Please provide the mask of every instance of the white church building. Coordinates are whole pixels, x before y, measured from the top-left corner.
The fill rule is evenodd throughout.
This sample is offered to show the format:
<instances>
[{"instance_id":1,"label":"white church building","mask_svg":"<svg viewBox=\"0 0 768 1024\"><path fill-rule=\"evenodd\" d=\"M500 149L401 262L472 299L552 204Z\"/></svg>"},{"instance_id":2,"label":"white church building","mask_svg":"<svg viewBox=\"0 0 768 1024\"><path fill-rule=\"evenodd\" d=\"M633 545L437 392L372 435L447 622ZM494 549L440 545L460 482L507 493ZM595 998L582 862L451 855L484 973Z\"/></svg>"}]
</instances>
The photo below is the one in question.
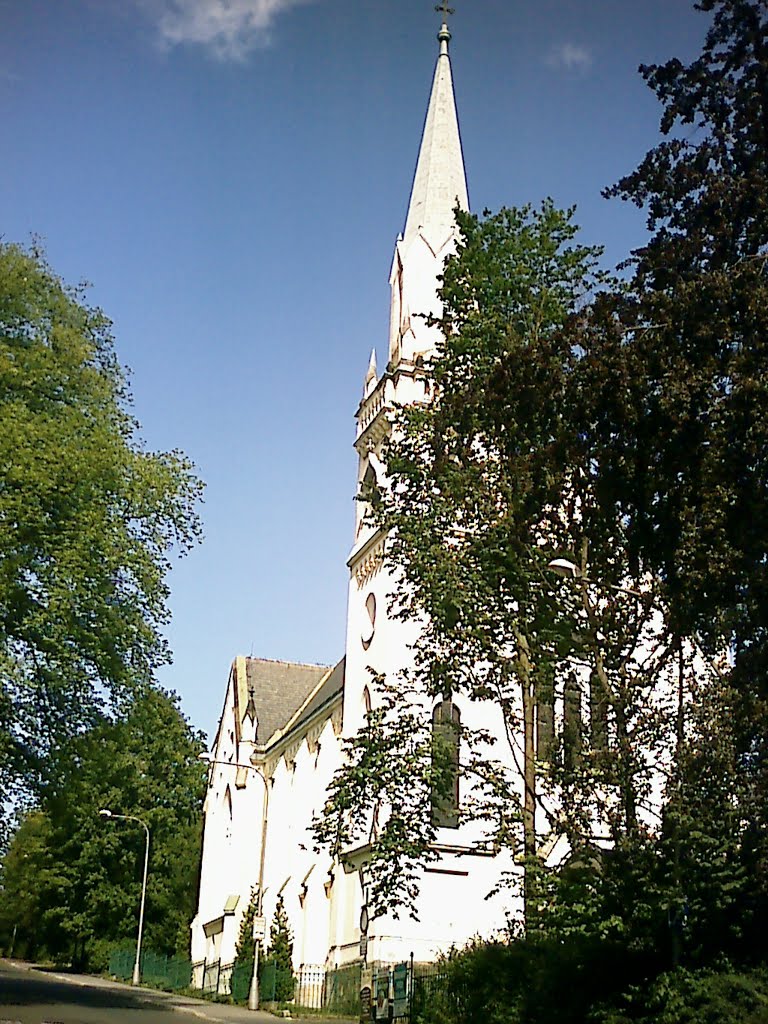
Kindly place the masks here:
<instances>
[{"instance_id":1,"label":"white church building","mask_svg":"<svg viewBox=\"0 0 768 1024\"><path fill-rule=\"evenodd\" d=\"M377 695L371 692L371 673L395 674L407 664L414 625L391 620L386 611L394 580L384 561L385 536L368 525L358 501L355 534L348 559L349 589L345 656L334 666L324 667L237 657L231 667L222 714L211 753L212 761L206 802L198 911L191 927L193 962L233 962L242 913L261 882L262 914L269 926L278 896L282 896L294 936L294 968L310 964L332 969L360 959L362 937L368 963L434 960L440 952L504 927L510 896L485 899L502 872L513 867L504 855L492 855L471 826L439 829L439 858L423 870L417 920L377 918L361 934L365 851L362 847L339 862L313 851L312 817L323 808L327 786L340 763L342 738L355 735ZM449 56L450 33L444 21L438 36L439 51L404 230L397 238L390 278L389 362L380 376L372 354L357 414L358 487L374 478L384 483L380 455L393 406L425 399L420 363L435 350L435 333L418 314L438 313L437 278L455 243L455 204L468 209L468 196ZM458 707L468 725L478 709ZM502 722L484 720L484 727L501 730Z\"/></svg>"}]
</instances>

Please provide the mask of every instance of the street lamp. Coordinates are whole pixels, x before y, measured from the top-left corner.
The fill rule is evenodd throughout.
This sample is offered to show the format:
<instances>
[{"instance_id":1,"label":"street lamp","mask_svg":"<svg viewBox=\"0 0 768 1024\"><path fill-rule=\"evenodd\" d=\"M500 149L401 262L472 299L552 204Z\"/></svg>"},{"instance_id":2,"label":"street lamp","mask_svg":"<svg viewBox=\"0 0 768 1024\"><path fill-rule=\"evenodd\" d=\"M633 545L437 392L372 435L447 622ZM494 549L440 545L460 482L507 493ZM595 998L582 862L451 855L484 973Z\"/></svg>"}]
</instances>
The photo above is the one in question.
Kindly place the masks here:
<instances>
[{"instance_id":1,"label":"street lamp","mask_svg":"<svg viewBox=\"0 0 768 1024\"><path fill-rule=\"evenodd\" d=\"M626 594L646 601L650 596L635 589L627 588L601 581L596 581L584 574L577 564L566 558L555 558L548 562L547 568L557 575L566 579L577 580L589 584L594 584L603 588Z\"/></svg>"},{"instance_id":2,"label":"street lamp","mask_svg":"<svg viewBox=\"0 0 768 1024\"><path fill-rule=\"evenodd\" d=\"M141 896L137 942L136 955L132 979L132 983L135 987L140 984L140 970L142 939L147 883L150 833L147 824L137 816L117 814L106 808L98 812L103 818L118 819L137 822L144 828L146 836L142 889Z\"/></svg>"},{"instance_id":3,"label":"street lamp","mask_svg":"<svg viewBox=\"0 0 768 1024\"><path fill-rule=\"evenodd\" d=\"M211 765L217 764L237 768L249 769L253 771L263 784L265 797L263 806L261 842L256 913L256 917L263 918L263 888L269 800L269 787L265 775L255 765L236 762L218 760L210 752L203 752L198 755L199 759ZM261 937L254 934L254 958L253 973L249 992L248 1005L249 1010L258 1010L260 1004L258 974Z\"/></svg>"}]
</instances>

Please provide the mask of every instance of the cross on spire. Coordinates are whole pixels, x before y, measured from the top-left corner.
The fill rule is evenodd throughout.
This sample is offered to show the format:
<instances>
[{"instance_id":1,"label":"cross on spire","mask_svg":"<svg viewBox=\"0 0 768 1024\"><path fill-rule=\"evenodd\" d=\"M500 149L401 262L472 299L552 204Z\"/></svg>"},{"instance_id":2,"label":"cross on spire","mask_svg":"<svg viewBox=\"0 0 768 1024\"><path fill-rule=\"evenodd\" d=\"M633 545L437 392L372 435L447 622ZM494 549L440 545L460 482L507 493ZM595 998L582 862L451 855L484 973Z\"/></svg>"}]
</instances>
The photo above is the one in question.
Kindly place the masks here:
<instances>
[{"instance_id":1,"label":"cross on spire","mask_svg":"<svg viewBox=\"0 0 768 1024\"><path fill-rule=\"evenodd\" d=\"M436 12L441 13L444 25L447 25L448 19L449 16L455 14L455 9L448 6L448 0L442 0L442 3L436 5L435 8Z\"/></svg>"}]
</instances>

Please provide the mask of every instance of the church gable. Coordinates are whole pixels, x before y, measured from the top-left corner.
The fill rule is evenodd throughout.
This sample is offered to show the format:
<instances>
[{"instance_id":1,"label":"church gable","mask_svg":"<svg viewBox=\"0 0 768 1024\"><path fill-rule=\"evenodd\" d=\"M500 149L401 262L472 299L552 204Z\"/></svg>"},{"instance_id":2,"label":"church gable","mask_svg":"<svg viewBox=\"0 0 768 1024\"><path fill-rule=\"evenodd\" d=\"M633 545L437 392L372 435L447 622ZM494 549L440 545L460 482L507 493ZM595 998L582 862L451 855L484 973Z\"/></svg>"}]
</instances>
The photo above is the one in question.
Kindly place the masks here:
<instances>
[{"instance_id":1,"label":"church gable","mask_svg":"<svg viewBox=\"0 0 768 1024\"><path fill-rule=\"evenodd\" d=\"M245 685L246 701L251 700L257 718L256 743L260 746L267 746L276 734L284 730L297 712L330 670L329 666L311 665L252 658L246 658L245 663ZM244 712L247 705L241 703Z\"/></svg>"},{"instance_id":2,"label":"church gable","mask_svg":"<svg viewBox=\"0 0 768 1024\"><path fill-rule=\"evenodd\" d=\"M289 765L294 765L299 752L305 743L311 755L317 756L319 746L319 740L330 719L335 736L339 737L341 730L342 708L344 688L346 659L342 658L333 669L327 672L286 725L285 729L273 734L269 742L267 775L272 775L281 758Z\"/></svg>"}]
</instances>

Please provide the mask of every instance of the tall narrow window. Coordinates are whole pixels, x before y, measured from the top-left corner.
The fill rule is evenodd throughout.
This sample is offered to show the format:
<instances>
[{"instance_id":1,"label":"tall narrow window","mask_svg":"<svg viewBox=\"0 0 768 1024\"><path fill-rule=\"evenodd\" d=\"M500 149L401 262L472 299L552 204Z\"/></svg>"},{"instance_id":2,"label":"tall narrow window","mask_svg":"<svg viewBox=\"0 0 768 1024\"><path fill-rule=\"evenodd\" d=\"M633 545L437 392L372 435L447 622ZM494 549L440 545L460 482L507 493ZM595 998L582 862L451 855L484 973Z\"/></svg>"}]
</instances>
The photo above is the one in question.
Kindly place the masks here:
<instances>
[{"instance_id":1,"label":"tall narrow window","mask_svg":"<svg viewBox=\"0 0 768 1024\"><path fill-rule=\"evenodd\" d=\"M608 711L609 703L608 696L602 683L595 671L590 678L590 739L592 750L603 751L608 748Z\"/></svg>"},{"instance_id":2,"label":"tall narrow window","mask_svg":"<svg viewBox=\"0 0 768 1024\"><path fill-rule=\"evenodd\" d=\"M457 828L459 824L459 774L460 712L450 699L445 699L434 706L432 718L432 763L437 775L432 791L432 821L435 826L447 828Z\"/></svg>"},{"instance_id":3,"label":"tall narrow window","mask_svg":"<svg viewBox=\"0 0 768 1024\"><path fill-rule=\"evenodd\" d=\"M224 799L224 803L227 814L227 819L225 823L225 837L226 841L231 841L232 837L233 808L231 791L229 785L227 785Z\"/></svg>"},{"instance_id":4,"label":"tall narrow window","mask_svg":"<svg viewBox=\"0 0 768 1024\"><path fill-rule=\"evenodd\" d=\"M554 748L554 705L555 695L554 678L537 681L535 697L536 701L536 758L542 762L551 762Z\"/></svg>"},{"instance_id":5,"label":"tall narrow window","mask_svg":"<svg viewBox=\"0 0 768 1024\"><path fill-rule=\"evenodd\" d=\"M583 741L583 729L581 703L582 694L581 683L574 673L570 673L566 679L564 689L563 732L563 752L565 768L570 770L576 767L581 757Z\"/></svg>"}]
</instances>

